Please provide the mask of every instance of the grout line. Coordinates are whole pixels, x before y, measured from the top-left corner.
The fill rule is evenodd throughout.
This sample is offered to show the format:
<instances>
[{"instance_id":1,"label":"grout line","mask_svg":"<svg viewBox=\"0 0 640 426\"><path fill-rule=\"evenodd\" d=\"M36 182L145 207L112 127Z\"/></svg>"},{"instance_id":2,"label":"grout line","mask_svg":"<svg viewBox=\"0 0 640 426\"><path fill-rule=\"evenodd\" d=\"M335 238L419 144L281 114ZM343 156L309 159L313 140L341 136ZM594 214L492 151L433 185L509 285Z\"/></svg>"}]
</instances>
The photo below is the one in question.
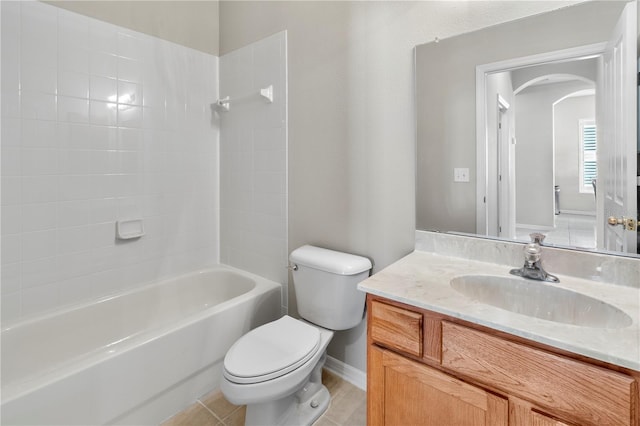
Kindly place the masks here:
<instances>
[{"instance_id":1,"label":"grout line","mask_svg":"<svg viewBox=\"0 0 640 426\"><path fill-rule=\"evenodd\" d=\"M228 419L234 414L245 406L237 406L237 407L221 420L225 425L227 424L226 420Z\"/></svg>"},{"instance_id":2,"label":"grout line","mask_svg":"<svg viewBox=\"0 0 640 426\"><path fill-rule=\"evenodd\" d=\"M220 422L224 423L222 419L213 411L206 406L202 401L198 399L197 402L198 403L203 407L212 415L213 415L216 420Z\"/></svg>"}]
</instances>

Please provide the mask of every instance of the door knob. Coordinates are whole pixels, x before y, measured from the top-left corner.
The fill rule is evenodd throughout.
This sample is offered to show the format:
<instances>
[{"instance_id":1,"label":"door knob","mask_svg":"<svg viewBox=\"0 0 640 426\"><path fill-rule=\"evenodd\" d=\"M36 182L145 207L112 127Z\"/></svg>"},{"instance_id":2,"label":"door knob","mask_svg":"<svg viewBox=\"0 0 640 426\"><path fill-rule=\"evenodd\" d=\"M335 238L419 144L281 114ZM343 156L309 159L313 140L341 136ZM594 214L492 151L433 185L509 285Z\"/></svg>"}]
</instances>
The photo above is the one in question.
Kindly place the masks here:
<instances>
[{"instance_id":1,"label":"door knob","mask_svg":"<svg viewBox=\"0 0 640 426\"><path fill-rule=\"evenodd\" d=\"M608 219L608 224L613 226L617 225L621 225L624 224L624 219L617 218L614 216L610 216Z\"/></svg>"},{"instance_id":2,"label":"door knob","mask_svg":"<svg viewBox=\"0 0 640 426\"><path fill-rule=\"evenodd\" d=\"M623 218L618 218L614 216L610 216L607 221L609 225L616 226L616 225L620 225L624 226L625 229L629 231L635 231L636 229L636 222L633 218L621 217Z\"/></svg>"}]
</instances>

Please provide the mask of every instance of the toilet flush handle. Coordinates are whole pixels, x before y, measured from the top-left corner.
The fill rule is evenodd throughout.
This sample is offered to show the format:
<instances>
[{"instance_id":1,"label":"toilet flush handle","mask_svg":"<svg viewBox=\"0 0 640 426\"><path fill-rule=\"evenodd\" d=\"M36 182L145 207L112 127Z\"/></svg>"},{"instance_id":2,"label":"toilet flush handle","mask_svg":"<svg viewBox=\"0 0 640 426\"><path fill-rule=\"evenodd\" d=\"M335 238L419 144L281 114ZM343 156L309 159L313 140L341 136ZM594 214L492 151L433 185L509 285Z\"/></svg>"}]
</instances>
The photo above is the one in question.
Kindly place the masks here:
<instances>
[{"instance_id":1,"label":"toilet flush handle","mask_svg":"<svg viewBox=\"0 0 640 426\"><path fill-rule=\"evenodd\" d=\"M298 270L298 266L295 264L290 264L292 265L288 265L286 268L292 271L296 271Z\"/></svg>"}]
</instances>

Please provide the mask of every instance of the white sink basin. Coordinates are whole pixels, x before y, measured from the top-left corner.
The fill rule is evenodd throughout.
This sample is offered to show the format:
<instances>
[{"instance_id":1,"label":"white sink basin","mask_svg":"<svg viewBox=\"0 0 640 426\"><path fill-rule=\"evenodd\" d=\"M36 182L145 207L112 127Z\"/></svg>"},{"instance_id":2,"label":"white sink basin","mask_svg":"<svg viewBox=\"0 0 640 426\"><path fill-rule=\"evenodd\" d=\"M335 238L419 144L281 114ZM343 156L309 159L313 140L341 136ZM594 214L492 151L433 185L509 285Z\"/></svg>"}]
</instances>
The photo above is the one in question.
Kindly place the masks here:
<instances>
[{"instance_id":1,"label":"white sink basin","mask_svg":"<svg viewBox=\"0 0 640 426\"><path fill-rule=\"evenodd\" d=\"M619 309L598 299L555 286L554 284L520 278L484 275L467 275L454 278L450 281L451 288L476 301L515 313L554 322L594 328L623 328L632 324L632 319L625 313Z\"/></svg>"}]
</instances>

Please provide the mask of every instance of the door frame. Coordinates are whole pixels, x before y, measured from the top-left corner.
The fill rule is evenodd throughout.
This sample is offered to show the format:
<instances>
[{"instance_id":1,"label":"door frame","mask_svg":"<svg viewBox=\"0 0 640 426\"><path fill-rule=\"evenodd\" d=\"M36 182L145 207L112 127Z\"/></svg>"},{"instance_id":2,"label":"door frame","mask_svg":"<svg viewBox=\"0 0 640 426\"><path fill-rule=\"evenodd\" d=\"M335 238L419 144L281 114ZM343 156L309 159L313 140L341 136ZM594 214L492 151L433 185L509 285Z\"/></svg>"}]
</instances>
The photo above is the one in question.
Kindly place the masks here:
<instances>
[{"instance_id":1,"label":"door frame","mask_svg":"<svg viewBox=\"0 0 640 426\"><path fill-rule=\"evenodd\" d=\"M487 100L486 85L486 76L490 74L507 71L521 67L573 60L591 56L598 56L604 53L607 43L603 42L587 45L505 60L476 66L476 199L476 234L481 235L487 235L489 227L488 206L486 199L489 187L487 168L489 163L487 146L488 146Z\"/></svg>"},{"instance_id":2,"label":"door frame","mask_svg":"<svg viewBox=\"0 0 640 426\"><path fill-rule=\"evenodd\" d=\"M515 181L515 177L511 172L511 160L512 147L511 123L509 120L508 112L510 105L508 101L498 93L497 96L497 124L496 128L497 132L497 153L498 183L497 201L498 211L498 237L511 239L515 238L515 211L511 210L511 205L514 201L515 192L513 192Z\"/></svg>"}]
</instances>

